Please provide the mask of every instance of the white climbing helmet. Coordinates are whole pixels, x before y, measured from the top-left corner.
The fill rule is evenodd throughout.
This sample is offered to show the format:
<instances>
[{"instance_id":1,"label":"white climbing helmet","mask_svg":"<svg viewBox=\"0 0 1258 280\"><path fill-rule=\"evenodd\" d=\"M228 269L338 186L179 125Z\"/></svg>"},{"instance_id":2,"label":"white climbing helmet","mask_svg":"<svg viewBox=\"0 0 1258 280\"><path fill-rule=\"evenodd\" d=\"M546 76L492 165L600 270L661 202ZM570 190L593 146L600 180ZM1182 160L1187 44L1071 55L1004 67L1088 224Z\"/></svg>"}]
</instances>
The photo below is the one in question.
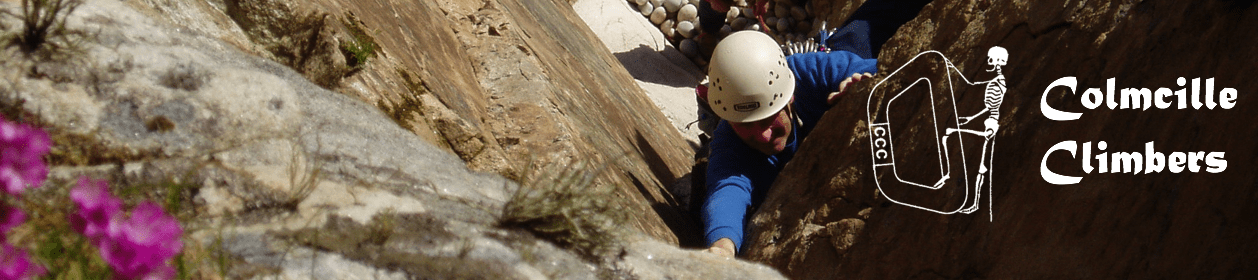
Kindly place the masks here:
<instances>
[{"instance_id":1,"label":"white climbing helmet","mask_svg":"<svg viewBox=\"0 0 1258 280\"><path fill-rule=\"evenodd\" d=\"M708 104L714 113L731 122L750 122L764 119L771 116L786 107L790 101L795 88L795 80L781 49L771 37L759 31L740 31L728 35L715 47L709 66Z\"/></svg>"}]
</instances>

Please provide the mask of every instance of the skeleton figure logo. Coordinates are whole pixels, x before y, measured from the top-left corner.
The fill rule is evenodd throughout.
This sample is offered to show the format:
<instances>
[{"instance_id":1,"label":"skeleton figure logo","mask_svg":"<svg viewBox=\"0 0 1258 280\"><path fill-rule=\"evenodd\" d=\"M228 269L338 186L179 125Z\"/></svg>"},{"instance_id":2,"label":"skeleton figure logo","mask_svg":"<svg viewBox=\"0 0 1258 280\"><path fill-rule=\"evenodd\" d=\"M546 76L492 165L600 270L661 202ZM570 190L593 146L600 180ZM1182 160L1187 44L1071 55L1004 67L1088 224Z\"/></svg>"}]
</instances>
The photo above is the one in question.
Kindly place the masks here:
<instances>
[{"instance_id":1,"label":"skeleton figure logo","mask_svg":"<svg viewBox=\"0 0 1258 280\"><path fill-rule=\"evenodd\" d=\"M995 144L994 138L999 128L1000 107L1007 91L1006 82L1001 68L1007 64L1009 55L1007 49L997 46L989 49L986 64L991 67L985 72L994 72L995 78L985 81L971 82L945 57L937 51L924 51L880 81L872 90L867 107L871 150L874 163L873 170L880 192L891 201L903 205L942 214L973 213L977 211L983 198L987 198L989 215L991 221L991 185L992 161ZM954 74L967 85L974 86L984 83L983 109L972 115L958 115L956 93L953 87ZM986 114L982 131L962 127ZM977 169L967 164L966 156L977 152L979 157ZM930 109L929 114L905 116L904 111L915 111L918 107ZM939 196L964 198L959 202L938 200ZM929 127L906 127L908 123L929 123ZM937 159L939 173L933 173L933 168L919 168L934 165ZM980 146L966 146L965 141L975 142L982 141ZM961 188L944 188L954 183ZM959 196L949 194L958 191L964 192ZM976 138L967 140L963 135ZM950 150L954 146L961 149Z\"/></svg>"}]
</instances>

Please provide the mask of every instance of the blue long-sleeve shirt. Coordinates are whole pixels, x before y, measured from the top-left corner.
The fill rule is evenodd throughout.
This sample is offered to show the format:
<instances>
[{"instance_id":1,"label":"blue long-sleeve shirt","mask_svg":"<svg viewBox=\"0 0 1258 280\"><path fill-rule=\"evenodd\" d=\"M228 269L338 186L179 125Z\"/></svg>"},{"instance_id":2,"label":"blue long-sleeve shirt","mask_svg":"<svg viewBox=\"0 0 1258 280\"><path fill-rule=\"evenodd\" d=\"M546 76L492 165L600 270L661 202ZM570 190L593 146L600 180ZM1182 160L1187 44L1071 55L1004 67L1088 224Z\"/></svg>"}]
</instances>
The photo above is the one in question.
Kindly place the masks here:
<instances>
[{"instance_id":1,"label":"blue long-sleeve shirt","mask_svg":"<svg viewBox=\"0 0 1258 280\"><path fill-rule=\"evenodd\" d=\"M874 73L876 69L876 59L865 59L845 50L826 53L810 53L798 54L787 57L788 66L795 73L796 81L794 108L802 124L793 129L784 150L774 155L765 155L745 144L725 121L721 121L714 133L709 157L706 186L709 195L703 206L702 213L707 244L711 244L722 238L730 238L740 252L742 247L745 223L748 217L748 211L759 206L779 172L793 157L802 138L806 137L829 107L826 100L828 94L837 90L841 81L855 73Z\"/></svg>"}]
</instances>

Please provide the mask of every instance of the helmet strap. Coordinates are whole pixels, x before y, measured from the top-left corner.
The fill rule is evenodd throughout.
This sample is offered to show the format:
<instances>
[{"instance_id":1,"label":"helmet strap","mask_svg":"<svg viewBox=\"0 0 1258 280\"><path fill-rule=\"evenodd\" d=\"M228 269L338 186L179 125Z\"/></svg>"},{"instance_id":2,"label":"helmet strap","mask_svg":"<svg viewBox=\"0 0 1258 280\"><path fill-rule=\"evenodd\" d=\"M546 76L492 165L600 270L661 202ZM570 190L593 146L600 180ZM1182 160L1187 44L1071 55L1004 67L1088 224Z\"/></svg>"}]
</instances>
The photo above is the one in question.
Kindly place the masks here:
<instances>
[{"instance_id":1,"label":"helmet strap","mask_svg":"<svg viewBox=\"0 0 1258 280\"><path fill-rule=\"evenodd\" d=\"M786 106L786 109L788 113L789 118L792 120L792 124L794 124L796 129L797 128L803 125L802 120L794 111L793 107L793 103L791 103Z\"/></svg>"}]
</instances>

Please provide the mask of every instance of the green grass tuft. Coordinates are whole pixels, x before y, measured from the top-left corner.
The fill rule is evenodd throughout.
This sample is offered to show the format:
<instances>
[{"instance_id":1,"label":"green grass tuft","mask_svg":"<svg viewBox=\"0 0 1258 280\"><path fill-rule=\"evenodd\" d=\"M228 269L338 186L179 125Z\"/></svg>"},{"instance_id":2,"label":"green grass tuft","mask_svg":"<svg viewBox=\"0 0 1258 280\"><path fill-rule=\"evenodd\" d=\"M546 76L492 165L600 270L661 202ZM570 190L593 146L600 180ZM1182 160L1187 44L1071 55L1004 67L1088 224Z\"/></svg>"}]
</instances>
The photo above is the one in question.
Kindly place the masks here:
<instances>
[{"instance_id":1,"label":"green grass tuft","mask_svg":"<svg viewBox=\"0 0 1258 280\"><path fill-rule=\"evenodd\" d=\"M351 37L349 40L341 41L340 46L341 52L345 56L347 66L351 68L351 73L346 75L347 76L363 68L369 59L376 57L380 47L376 43L374 37L369 34L362 23L356 16L351 13L346 13L342 22L348 31Z\"/></svg>"}]
</instances>

